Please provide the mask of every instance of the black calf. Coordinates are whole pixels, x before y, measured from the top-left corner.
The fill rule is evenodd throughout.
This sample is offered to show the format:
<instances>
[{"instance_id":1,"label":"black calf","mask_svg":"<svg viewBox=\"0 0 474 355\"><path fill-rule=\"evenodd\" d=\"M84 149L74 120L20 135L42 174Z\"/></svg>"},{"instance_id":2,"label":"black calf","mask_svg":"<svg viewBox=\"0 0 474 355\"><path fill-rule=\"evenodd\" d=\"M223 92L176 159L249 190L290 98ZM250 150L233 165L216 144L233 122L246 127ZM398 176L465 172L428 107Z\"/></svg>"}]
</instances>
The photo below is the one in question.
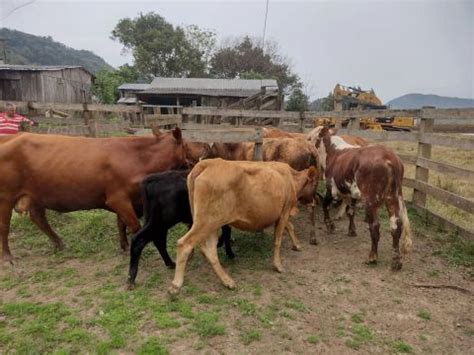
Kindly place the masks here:
<instances>
[{"instance_id":1,"label":"black calf","mask_svg":"<svg viewBox=\"0 0 474 355\"><path fill-rule=\"evenodd\" d=\"M175 268L175 264L167 252L167 233L170 228L181 222L190 225L192 224L192 217L189 204L188 193L186 179L189 171L170 171L147 176L141 183L141 191L143 203L143 210L145 217L145 223L142 229L137 232L132 238L130 251L131 255L128 280L130 286L134 285L138 269L138 264L142 251L147 244L152 241L158 250L167 267L173 269ZM222 226L222 233L218 246L225 245L226 254L230 258L235 258L230 245L231 228L228 226Z\"/></svg>"}]
</instances>

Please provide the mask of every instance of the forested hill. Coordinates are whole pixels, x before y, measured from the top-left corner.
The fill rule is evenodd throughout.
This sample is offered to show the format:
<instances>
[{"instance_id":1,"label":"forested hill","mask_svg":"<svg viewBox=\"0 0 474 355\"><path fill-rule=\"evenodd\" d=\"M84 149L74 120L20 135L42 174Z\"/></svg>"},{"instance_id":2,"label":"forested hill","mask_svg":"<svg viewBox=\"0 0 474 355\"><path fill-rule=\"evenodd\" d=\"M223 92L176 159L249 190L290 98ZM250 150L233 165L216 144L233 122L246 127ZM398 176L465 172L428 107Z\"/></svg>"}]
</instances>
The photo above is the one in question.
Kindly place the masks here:
<instances>
[{"instance_id":1,"label":"forested hill","mask_svg":"<svg viewBox=\"0 0 474 355\"><path fill-rule=\"evenodd\" d=\"M50 37L44 37L28 34L20 31L0 28L0 38L6 40L7 60L7 64L26 64L49 65L79 65L93 73L97 73L101 69L113 69L110 65L101 58L92 52L87 50L77 50L55 41Z\"/></svg>"},{"instance_id":2,"label":"forested hill","mask_svg":"<svg viewBox=\"0 0 474 355\"><path fill-rule=\"evenodd\" d=\"M439 108L465 108L474 107L474 100L465 98L449 97L435 95L415 94L408 94L399 97L392 100L387 103L391 108L398 109L415 109L420 108L424 106L433 106Z\"/></svg>"}]
</instances>

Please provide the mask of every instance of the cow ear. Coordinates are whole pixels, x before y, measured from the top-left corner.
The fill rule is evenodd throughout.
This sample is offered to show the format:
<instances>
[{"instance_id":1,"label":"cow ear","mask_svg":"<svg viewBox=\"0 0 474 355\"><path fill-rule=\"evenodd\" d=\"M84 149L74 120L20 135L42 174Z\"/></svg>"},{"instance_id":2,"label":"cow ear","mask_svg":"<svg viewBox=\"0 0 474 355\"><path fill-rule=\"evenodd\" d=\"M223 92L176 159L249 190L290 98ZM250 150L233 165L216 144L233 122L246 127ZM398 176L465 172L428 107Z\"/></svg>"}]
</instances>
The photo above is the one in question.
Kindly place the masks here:
<instances>
[{"instance_id":1,"label":"cow ear","mask_svg":"<svg viewBox=\"0 0 474 355\"><path fill-rule=\"evenodd\" d=\"M332 128L330 129L329 130L329 134L332 136L337 134L338 130L338 128Z\"/></svg>"},{"instance_id":2,"label":"cow ear","mask_svg":"<svg viewBox=\"0 0 474 355\"><path fill-rule=\"evenodd\" d=\"M308 170L308 180L313 181L315 181L317 179L318 173L317 169L313 166L311 166Z\"/></svg>"},{"instance_id":3,"label":"cow ear","mask_svg":"<svg viewBox=\"0 0 474 355\"><path fill-rule=\"evenodd\" d=\"M182 142L182 133L180 128L178 127L176 127L173 131L173 135L176 140L177 140L178 144L181 144Z\"/></svg>"},{"instance_id":4,"label":"cow ear","mask_svg":"<svg viewBox=\"0 0 474 355\"><path fill-rule=\"evenodd\" d=\"M162 133L158 127L154 126L153 125L152 130L153 135L157 136L157 137L161 135Z\"/></svg>"}]
</instances>

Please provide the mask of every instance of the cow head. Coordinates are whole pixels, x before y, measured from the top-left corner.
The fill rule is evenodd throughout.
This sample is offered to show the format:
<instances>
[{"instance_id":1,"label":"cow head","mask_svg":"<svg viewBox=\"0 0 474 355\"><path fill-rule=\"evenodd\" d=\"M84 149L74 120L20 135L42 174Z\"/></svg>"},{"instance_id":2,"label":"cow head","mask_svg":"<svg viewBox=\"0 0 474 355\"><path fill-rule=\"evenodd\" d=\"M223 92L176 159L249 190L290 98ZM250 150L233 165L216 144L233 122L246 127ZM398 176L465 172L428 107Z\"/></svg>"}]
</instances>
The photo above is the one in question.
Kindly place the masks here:
<instances>
[{"instance_id":1,"label":"cow head","mask_svg":"<svg viewBox=\"0 0 474 355\"><path fill-rule=\"evenodd\" d=\"M315 190L319 181L320 175L317 169L313 166L302 172L306 175L304 180L301 191L299 191L298 196L299 201L304 204L311 203L314 199L315 194Z\"/></svg>"},{"instance_id":2,"label":"cow head","mask_svg":"<svg viewBox=\"0 0 474 355\"><path fill-rule=\"evenodd\" d=\"M315 146L318 152L319 161L321 165L322 170L325 170L326 166L326 162L327 156L326 148L323 142L323 137L329 137L336 134L338 130L337 128L330 128L326 126L318 126L309 133L307 139L309 142Z\"/></svg>"}]
</instances>

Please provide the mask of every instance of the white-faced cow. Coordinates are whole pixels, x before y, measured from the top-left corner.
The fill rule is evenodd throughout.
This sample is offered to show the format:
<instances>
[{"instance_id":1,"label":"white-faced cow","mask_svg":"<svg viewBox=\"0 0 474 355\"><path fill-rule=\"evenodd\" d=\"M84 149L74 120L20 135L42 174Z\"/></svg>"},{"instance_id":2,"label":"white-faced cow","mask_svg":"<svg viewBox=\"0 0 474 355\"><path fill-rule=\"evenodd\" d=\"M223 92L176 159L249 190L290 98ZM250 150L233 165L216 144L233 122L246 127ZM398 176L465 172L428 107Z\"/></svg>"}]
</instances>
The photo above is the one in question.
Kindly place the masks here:
<instances>
[{"instance_id":1,"label":"white-faced cow","mask_svg":"<svg viewBox=\"0 0 474 355\"><path fill-rule=\"evenodd\" d=\"M362 147L349 144L339 137L330 134L326 127L321 130L320 135L322 142L320 149L324 149L327 155L325 172L326 186L326 196L323 203L326 225L331 232L335 229L327 209L333 198L341 198L348 204L347 213L350 221L349 226L349 235L355 236L354 211L356 202L361 200L365 207L366 213L366 219L369 225L372 246L369 256L369 262L373 263L377 261L378 242L380 237L380 227L377 214L378 209L385 203L390 219L390 225L393 242L393 254L392 269L399 270L402 266L399 243L401 237L401 251L405 254L410 250L412 242L411 238L410 225L402 193L402 184L404 169L402 162L392 151L381 145L371 145Z\"/></svg>"}]
</instances>

